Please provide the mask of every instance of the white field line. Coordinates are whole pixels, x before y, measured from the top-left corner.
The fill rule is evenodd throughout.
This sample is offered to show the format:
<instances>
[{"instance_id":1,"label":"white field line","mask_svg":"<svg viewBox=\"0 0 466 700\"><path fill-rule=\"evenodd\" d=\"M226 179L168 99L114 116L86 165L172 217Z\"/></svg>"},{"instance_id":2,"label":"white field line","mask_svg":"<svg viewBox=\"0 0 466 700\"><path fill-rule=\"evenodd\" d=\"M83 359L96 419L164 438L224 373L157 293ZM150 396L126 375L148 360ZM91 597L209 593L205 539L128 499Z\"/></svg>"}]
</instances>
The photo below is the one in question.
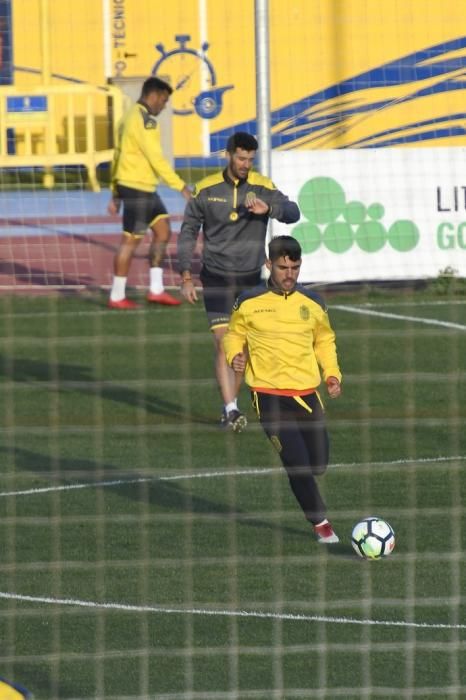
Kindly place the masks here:
<instances>
[{"instance_id":1,"label":"white field line","mask_svg":"<svg viewBox=\"0 0 466 700\"><path fill-rule=\"evenodd\" d=\"M364 302L361 306L381 308L379 307L410 307L414 306L418 307L433 306L441 306L464 305L466 304L466 299L442 299L440 300L434 300L398 301L389 300L385 301L380 300L376 302Z\"/></svg>"},{"instance_id":2,"label":"white field line","mask_svg":"<svg viewBox=\"0 0 466 700\"><path fill-rule=\"evenodd\" d=\"M139 477L135 478L85 482L81 483L41 487L12 491L6 491L0 492L0 498L36 495L47 493L68 491L92 488L102 488L123 486L132 484L162 481L178 481L198 479L206 479L222 477L249 476L259 476L281 472L283 467L273 467L269 468L247 468L235 470L196 472L188 474L178 474L167 476ZM454 456L411 459L407 460L401 459L397 460L366 463L353 462L349 463L338 463L330 465L329 469L358 467L395 467L399 465L422 464L461 461L466 461L466 455Z\"/></svg>"},{"instance_id":3,"label":"white field line","mask_svg":"<svg viewBox=\"0 0 466 700\"><path fill-rule=\"evenodd\" d=\"M270 619L289 621L318 622L367 626L381 626L424 629L466 629L466 624L420 623L401 621L358 619L354 618L255 611L218 610L197 608L174 608L158 606L139 606L120 603L97 602L65 598L61 599L41 596L30 596L7 592L0 592L0 598L25 602L86 608L163 614L196 615L220 617ZM101 487L108 487L134 483L218 477L222 476L263 475L281 470L279 468L270 468L266 469L246 469L233 471L209 472L186 475L176 475L169 477L148 477L144 478L115 480L30 489L21 491L0 493L0 497L30 495L56 491ZM404 320L462 330L466 330L466 326L449 322L377 311L350 306L337 306L331 307L339 310L368 315ZM400 464L448 461L463 461L465 456L411 460L398 460L390 462L374 463L373 467L379 465L393 466ZM337 467L363 466L355 463L333 465Z\"/></svg>"},{"instance_id":4,"label":"white field line","mask_svg":"<svg viewBox=\"0 0 466 700\"><path fill-rule=\"evenodd\" d=\"M0 492L0 497L33 495L61 491L75 490L99 487L111 487L141 483L161 481L168 481L227 476L250 475L260 475L280 470L280 468L266 468L260 469L225 470L226 471L185 474L161 477L157 476L151 477L142 477L126 479L120 479L104 481L53 486L6 492Z\"/></svg>"},{"instance_id":5,"label":"white field line","mask_svg":"<svg viewBox=\"0 0 466 700\"><path fill-rule=\"evenodd\" d=\"M209 616L214 617L247 618L266 619L303 622L323 622L328 623L393 627L424 629L466 629L466 624L432 623L420 623L397 620L379 620L317 615L309 615L297 613L277 613L265 611L200 608L167 607L154 605L132 605L123 603L107 602L97 602L79 599L24 595L10 592L0 592L0 599L12 600L50 605L70 606L103 610L112 610L142 613L148 613Z\"/></svg>"},{"instance_id":6,"label":"white field line","mask_svg":"<svg viewBox=\"0 0 466 700\"><path fill-rule=\"evenodd\" d=\"M466 325L435 319L408 315L398 314L359 307L346 305L335 305L330 308L333 309L364 315L373 316L398 320L415 322L427 325L439 326L447 328L466 331Z\"/></svg>"},{"instance_id":7,"label":"white field line","mask_svg":"<svg viewBox=\"0 0 466 700\"><path fill-rule=\"evenodd\" d=\"M328 304L329 309L350 310L356 309L358 313L364 313L364 310L371 310L375 308L388 307L392 308L395 307L399 308L416 306L417 307L428 307L462 305L466 305L466 300L459 299L455 300L432 300L428 301L404 302L400 301L396 302L391 301L385 302L368 302L356 307L354 306ZM103 307L91 308L93 309L80 310L74 309L71 311L60 310L59 315L62 317L72 316L89 317L99 315L113 315L113 311ZM49 317L51 314L56 316L59 312L41 311L35 312L23 311L25 312L6 313L0 314L0 318L28 318ZM163 309L149 309L142 307L138 311L137 309L132 313L143 313L149 311L151 315L156 312L163 313ZM0 291L8 291L12 287L0 285ZM66 285L57 285L55 289L60 290L67 289ZM32 290L31 286L26 285L23 290ZM410 317L401 316L395 318L406 319ZM75 289L78 287L71 285L69 289ZM48 286L49 291L55 288L52 286ZM199 307L197 307L200 313L203 310ZM20 287L16 286L15 289L23 289ZM167 287L167 289L176 289L172 288Z\"/></svg>"},{"instance_id":8,"label":"white field line","mask_svg":"<svg viewBox=\"0 0 466 700\"><path fill-rule=\"evenodd\" d=\"M379 626L405 628L436 629L466 629L466 624L428 623L419 623L400 620L378 620L316 615L308 615L296 613L276 613L264 611L229 610L202 608L176 608L152 605L139 606L122 603L99 602L76 599L24 595L0 590L0 599L60 606L68 606L101 610L113 610L142 613L191 615L238 618L270 619L287 621L368 626ZM111 486L154 481L167 481L230 476L244 476L263 475L280 471L281 467L275 468L230 470L213 472L204 472L186 475L176 475L164 477L153 477L84 483L0 493L0 497L42 494L46 492ZM414 460L396 460L389 462L374 463L373 466L391 466L421 463L464 461L466 456L430 458ZM364 465L356 463L340 463L333 467L356 467Z\"/></svg>"}]
</instances>

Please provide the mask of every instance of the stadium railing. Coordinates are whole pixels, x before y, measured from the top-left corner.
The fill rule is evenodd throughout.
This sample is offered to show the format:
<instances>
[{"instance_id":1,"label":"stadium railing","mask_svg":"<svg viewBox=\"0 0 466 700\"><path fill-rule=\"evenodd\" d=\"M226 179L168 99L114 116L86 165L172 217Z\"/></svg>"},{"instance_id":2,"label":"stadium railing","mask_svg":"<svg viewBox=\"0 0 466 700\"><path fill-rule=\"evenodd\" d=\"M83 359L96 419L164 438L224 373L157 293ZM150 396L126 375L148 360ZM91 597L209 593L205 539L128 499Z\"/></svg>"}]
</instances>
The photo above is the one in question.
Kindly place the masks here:
<instances>
[{"instance_id":1,"label":"stadium railing","mask_svg":"<svg viewBox=\"0 0 466 700\"><path fill-rule=\"evenodd\" d=\"M84 166L87 171L89 187L94 191L99 191L100 187L97 177L97 166L112 160L115 126L122 117L127 99L119 87L113 86L99 86L83 83L70 85L42 85L27 89L15 86L0 86L0 168L43 168L43 185L48 188L54 187L53 167Z\"/></svg>"}]
</instances>

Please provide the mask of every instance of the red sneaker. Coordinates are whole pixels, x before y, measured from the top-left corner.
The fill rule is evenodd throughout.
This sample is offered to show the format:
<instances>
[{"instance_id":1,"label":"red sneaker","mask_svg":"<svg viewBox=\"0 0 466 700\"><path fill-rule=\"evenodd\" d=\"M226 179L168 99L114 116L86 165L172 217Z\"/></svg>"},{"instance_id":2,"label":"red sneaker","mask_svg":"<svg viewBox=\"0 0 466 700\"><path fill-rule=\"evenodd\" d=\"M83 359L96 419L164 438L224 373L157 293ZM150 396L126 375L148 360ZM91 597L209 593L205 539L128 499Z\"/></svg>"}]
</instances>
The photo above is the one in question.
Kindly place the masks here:
<instances>
[{"instance_id":1,"label":"red sneaker","mask_svg":"<svg viewBox=\"0 0 466 700\"><path fill-rule=\"evenodd\" d=\"M111 309L117 309L132 310L140 308L140 305L126 298L116 301L109 299L107 306Z\"/></svg>"},{"instance_id":2,"label":"red sneaker","mask_svg":"<svg viewBox=\"0 0 466 700\"><path fill-rule=\"evenodd\" d=\"M314 526L314 531L316 535L318 542L323 544L338 543L339 539L328 520L325 520L320 523Z\"/></svg>"},{"instance_id":3,"label":"red sneaker","mask_svg":"<svg viewBox=\"0 0 466 700\"><path fill-rule=\"evenodd\" d=\"M158 304L173 306L180 305L182 302L171 295L165 291L159 294L155 294L151 292L148 293L146 298L148 302L155 303L160 303Z\"/></svg>"}]
</instances>

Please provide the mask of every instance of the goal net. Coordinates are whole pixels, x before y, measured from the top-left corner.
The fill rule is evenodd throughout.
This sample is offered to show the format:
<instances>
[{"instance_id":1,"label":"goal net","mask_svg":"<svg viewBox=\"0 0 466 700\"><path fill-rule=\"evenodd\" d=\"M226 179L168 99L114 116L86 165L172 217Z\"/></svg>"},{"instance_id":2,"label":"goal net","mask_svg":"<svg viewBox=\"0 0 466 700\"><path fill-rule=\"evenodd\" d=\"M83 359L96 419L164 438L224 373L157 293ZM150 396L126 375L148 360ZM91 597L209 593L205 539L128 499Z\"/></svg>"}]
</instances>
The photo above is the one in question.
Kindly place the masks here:
<instances>
[{"instance_id":1,"label":"goal net","mask_svg":"<svg viewBox=\"0 0 466 700\"><path fill-rule=\"evenodd\" d=\"M114 257L122 232L121 215L108 214L110 171L116 125L148 75L165 78L175 89L160 123L165 155L189 186L224 167L225 140L237 130L257 134L254 3L205 0L169 4L115 0L0 0L0 211L1 437L0 697L42 700L88 699L225 700L407 698L441 700L466 696L464 583L465 461L466 202L463 155L465 143L464 72L466 63L465 10L457 1L410 0L379 4L368 0L265 2L270 59L271 161L273 183L300 207L301 219L290 226L273 221L273 233L296 236L304 252L300 281L323 295L335 333L343 378L343 396L330 403L324 385L320 389L330 437L330 467L319 482L339 544L319 545L294 499L278 455L262 431L244 385L238 398L249 424L241 434L219 428L222 404L215 377L214 348L202 301L170 307L147 303L149 235L142 241L131 264L127 290L141 306L131 312L107 309ZM394 553L376 562L358 556L350 543L353 526L368 515L384 519L395 529ZM169 212L173 233L164 263L164 286L179 298L177 239L184 212L184 198L163 184L158 190ZM199 286L201 240L192 270Z\"/></svg>"}]
</instances>

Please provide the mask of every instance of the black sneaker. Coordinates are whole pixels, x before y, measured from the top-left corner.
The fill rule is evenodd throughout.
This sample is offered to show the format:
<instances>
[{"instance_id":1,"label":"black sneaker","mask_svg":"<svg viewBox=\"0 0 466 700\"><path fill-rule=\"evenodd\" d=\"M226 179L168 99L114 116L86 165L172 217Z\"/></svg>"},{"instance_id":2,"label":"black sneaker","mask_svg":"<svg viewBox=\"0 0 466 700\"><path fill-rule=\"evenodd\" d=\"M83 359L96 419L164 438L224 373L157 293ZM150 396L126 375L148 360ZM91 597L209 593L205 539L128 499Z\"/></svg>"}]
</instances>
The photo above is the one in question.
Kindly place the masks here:
<instances>
[{"instance_id":1,"label":"black sneaker","mask_svg":"<svg viewBox=\"0 0 466 700\"><path fill-rule=\"evenodd\" d=\"M245 429L247 425L247 417L238 410L234 409L227 413L223 413L220 423L221 427L227 429L232 429L234 432L239 433Z\"/></svg>"}]
</instances>

